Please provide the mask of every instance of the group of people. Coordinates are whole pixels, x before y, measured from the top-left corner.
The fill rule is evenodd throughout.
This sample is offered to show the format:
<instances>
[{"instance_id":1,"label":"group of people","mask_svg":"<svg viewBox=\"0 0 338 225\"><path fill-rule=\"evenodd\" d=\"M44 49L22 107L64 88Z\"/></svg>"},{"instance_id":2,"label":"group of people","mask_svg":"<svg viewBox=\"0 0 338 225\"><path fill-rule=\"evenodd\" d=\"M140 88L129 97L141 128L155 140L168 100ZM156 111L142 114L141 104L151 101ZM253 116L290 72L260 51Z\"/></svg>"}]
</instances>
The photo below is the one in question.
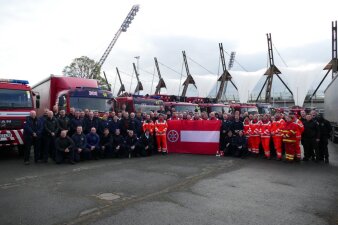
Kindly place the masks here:
<instances>
[{"instance_id":1,"label":"group of people","mask_svg":"<svg viewBox=\"0 0 338 225\"><path fill-rule=\"evenodd\" d=\"M31 146L34 146L34 162L48 162L49 157L61 164L66 158L71 163L89 159L98 159L104 157L125 157L148 156L156 152L167 154L167 142L166 138L167 120L220 120L220 146L217 156L228 156L245 157L249 155L257 156L262 155L268 159L275 158L282 161L285 151L285 161L301 161L301 155L300 142L304 148L304 161L312 160L329 162L329 156L327 146L331 128L330 123L314 111L307 115L304 110L298 115L277 113L273 116L269 114L261 115L257 114L253 115L246 112L242 116L237 110L234 115L226 113L218 113L212 112L208 114L204 112L176 112L174 108L166 112L162 107L158 112L142 113L129 113L125 111L103 113L101 118L98 112L94 112L87 109L83 111L76 111L73 107L67 116L65 110L58 111L56 107L52 111L46 109L43 117L37 118L35 111L31 111L24 128L25 151L24 158L25 164L29 164Z\"/></svg>"},{"instance_id":2,"label":"group of people","mask_svg":"<svg viewBox=\"0 0 338 225\"><path fill-rule=\"evenodd\" d=\"M225 156L231 155L244 157L250 154L257 157L261 154L267 159L283 160L283 152L285 152L285 161L292 162L294 161L299 162L301 159L301 148L300 144L302 144L304 149L304 154L303 161L307 161L311 159L315 161L324 161L329 164L328 141L332 127L329 122L324 119L322 115L317 115L317 111L313 110L307 115L305 111L301 111L299 115L290 113L288 115L280 113L276 113L273 117L269 114L259 115L250 115L246 114L240 117L239 112L235 113L234 119L229 118L228 114L223 114L220 139L220 150L216 156L226 155Z\"/></svg>"},{"instance_id":3,"label":"group of people","mask_svg":"<svg viewBox=\"0 0 338 225\"><path fill-rule=\"evenodd\" d=\"M45 109L44 115L38 118L35 111L31 111L29 116L26 121L23 134L25 143L24 158L24 164L30 165L30 157L31 147L34 146L34 161L47 163L50 157L57 163L62 163L67 161L72 164L84 160L115 157L127 157L150 156L155 152L159 152L163 154L167 154L166 134L167 124L163 114L156 115L155 117L148 114L141 118L139 114L125 112L119 112L116 116L115 112L104 113L101 118L97 112L86 110L82 112L71 109L67 116L65 110L58 111Z\"/></svg>"}]
</instances>

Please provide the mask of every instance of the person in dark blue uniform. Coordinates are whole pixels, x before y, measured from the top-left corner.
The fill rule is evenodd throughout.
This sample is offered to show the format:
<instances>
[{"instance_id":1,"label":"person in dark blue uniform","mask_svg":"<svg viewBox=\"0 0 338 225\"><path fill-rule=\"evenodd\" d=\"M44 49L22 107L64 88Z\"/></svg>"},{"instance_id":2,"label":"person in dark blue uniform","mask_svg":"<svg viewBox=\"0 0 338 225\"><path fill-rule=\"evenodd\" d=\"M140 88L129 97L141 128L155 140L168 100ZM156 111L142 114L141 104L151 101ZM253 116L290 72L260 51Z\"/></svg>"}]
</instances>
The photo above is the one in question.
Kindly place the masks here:
<instances>
[{"instance_id":1,"label":"person in dark blue uniform","mask_svg":"<svg viewBox=\"0 0 338 225\"><path fill-rule=\"evenodd\" d=\"M100 139L100 146L102 153L105 156L103 157L109 158L113 157L113 140L112 136L109 132L109 129L104 127L103 134Z\"/></svg>"},{"instance_id":2,"label":"person in dark blue uniform","mask_svg":"<svg viewBox=\"0 0 338 225\"><path fill-rule=\"evenodd\" d=\"M61 132L61 130L65 130L69 131L70 127L70 119L66 115L65 110L60 110L59 115L58 119L57 117L58 125Z\"/></svg>"},{"instance_id":3,"label":"person in dark blue uniform","mask_svg":"<svg viewBox=\"0 0 338 225\"><path fill-rule=\"evenodd\" d=\"M232 130L229 130L226 135L221 141L221 151L222 151L224 156L232 156L234 153L234 138Z\"/></svg>"},{"instance_id":4,"label":"person in dark blue uniform","mask_svg":"<svg viewBox=\"0 0 338 225\"><path fill-rule=\"evenodd\" d=\"M90 133L86 135L87 143L87 147L90 151L91 158L97 160L101 154L100 153L100 149L99 145L100 141L100 138L96 132L96 128L94 127L92 127Z\"/></svg>"},{"instance_id":5,"label":"person in dark blue uniform","mask_svg":"<svg viewBox=\"0 0 338 225\"><path fill-rule=\"evenodd\" d=\"M44 130L43 132L44 144L43 159L46 164L48 161L48 153L49 153L52 159L55 160L56 149L55 148L55 140L57 135L59 131L58 123L56 117L55 119L54 114L52 111L48 111L48 116L44 123Z\"/></svg>"},{"instance_id":6,"label":"person in dark blue uniform","mask_svg":"<svg viewBox=\"0 0 338 225\"><path fill-rule=\"evenodd\" d=\"M318 161L323 161L323 159L325 163L329 163L328 141L329 137L330 138L332 130L332 127L329 121L324 118L322 114L319 114L317 118L317 120L319 127L320 138L318 148L318 153L317 157L316 157Z\"/></svg>"},{"instance_id":7,"label":"person in dark blue uniform","mask_svg":"<svg viewBox=\"0 0 338 225\"><path fill-rule=\"evenodd\" d=\"M42 130L43 128L40 120L36 117L36 113L35 111L31 111L29 116L27 118L24 126L24 130L23 134L25 146L24 153L24 164L29 165L31 148L33 145L34 149L34 162L37 163L39 159L39 140L41 137Z\"/></svg>"},{"instance_id":8,"label":"person in dark blue uniform","mask_svg":"<svg viewBox=\"0 0 338 225\"><path fill-rule=\"evenodd\" d=\"M217 154L218 156L223 155L225 147L224 144L225 139L229 130L232 130L232 122L228 116L226 112L225 114L224 112L223 117L221 120L220 136L220 141L219 150L220 150Z\"/></svg>"},{"instance_id":9,"label":"person in dark blue uniform","mask_svg":"<svg viewBox=\"0 0 338 225\"><path fill-rule=\"evenodd\" d=\"M102 118L102 119L99 120L99 127L98 132L97 132L100 137L102 137L105 128L109 128L111 125L110 126L111 121L109 120L108 119L108 114L104 114Z\"/></svg>"},{"instance_id":10,"label":"person in dark blue uniform","mask_svg":"<svg viewBox=\"0 0 338 225\"><path fill-rule=\"evenodd\" d=\"M140 152L141 156L150 156L154 150L154 139L152 135L150 133L149 129L146 129L144 133L142 134L140 139L139 142Z\"/></svg>"},{"instance_id":11,"label":"person in dark blue uniform","mask_svg":"<svg viewBox=\"0 0 338 225\"><path fill-rule=\"evenodd\" d=\"M77 163L78 162L82 159L89 159L90 157L90 151L87 147L87 141L86 137L83 133L83 129L82 126L78 126L76 129L76 134L75 132L72 136L72 139L74 143L74 159Z\"/></svg>"},{"instance_id":12,"label":"person in dark blue uniform","mask_svg":"<svg viewBox=\"0 0 338 225\"><path fill-rule=\"evenodd\" d=\"M138 156L139 152L138 151L138 139L134 133L134 131L132 130L128 130L128 134L126 138L125 139L125 146L126 152L129 158L131 158L133 156Z\"/></svg>"},{"instance_id":13,"label":"person in dark blue uniform","mask_svg":"<svg viewBox=\"0 0 338 225\"><path fill-rule=\"evenodd\" d=\"M120 122L119 118L115 115L110 123L110 125L109 130L111 134L115 134L116 129L120 129Z\"/></svg>"},{"instance_id":14,"label":"person in dark blue uniform","mask_svg":"<svg viewBox=\"0 0 338 225\"><path fill-rule=\"evenodd\" d=\"M73 134L75 134L78 126L81 126L83 130L83 118L80 117L80 111L76 111L75 114L74 119L73 117L70 121L70 130L68 134L68 135L72 137Z\"/></svg>"},{"instance_id":15,"label":"person in dark blue uniform","mask_svg":"<svg viewBox=\"0 0 338 225\"><path fill-rule=\"evenodd\" d=\"M60 137L57 138L55 142L56 150L56 163L59 164L63 163L66 158L68 158L70 164L75 164L74 159L74 153L73 149L74 147L74 143L72 139L68 136L67 135L67 130L62 130L60 134Z\"/></svg>"},{"instance_id":16,"label":"person in dark blue uniform","mask_svg":"<svg viewBox=\"0 0 338 225\"><path fill-rule=\"evenodd\" d=\"M125 155L124 143L125 139L124 138L120 133L120 129L116 129L114 134L113 137L113 145L114 157L118 158L120 157L124 157Z\"/></svg>"},{"instance_id":17,"label":"person in dark blue uniform","mask_svg":"<svg viewBox=\"0 0 338 225\"><path fill-rule=\"evenodd\" d=\"M239 133L239 131L243 131L244 127L244 125L243 123L240 119L239 115L235 115L234 121L232 123L232 128L231 128L235 135L237 136Z\"/></svg>"},{"instance_id":18,"label":"person in dark blue uniform","mask_svg":"<svg viewBox=\"0 0 338 225\"><path fill-rule=\"evenodd\" d=\"M240 157L244 158L246 157L248 153L247 146L247 139L245 135L243 134L243 130L241 130L237 133L239 134L233 138L234 154L232 154L236 157Z\"/></svg>"},{"instance_id":19,"label":"person in dark blue uniform","mask_svg":"<svg viewBox=\"0 0 338 225\"><path fill-rule=\"evenodd\" d=\"M87 134L91 132L91 128L93 128L94 127L96 131L98 130L99 126L99 121L97 117L94 117L94 112L90 111L89 113L88 111L88 117L85 117L84 120L84 133Z\"/></svg>"}]
</instances>

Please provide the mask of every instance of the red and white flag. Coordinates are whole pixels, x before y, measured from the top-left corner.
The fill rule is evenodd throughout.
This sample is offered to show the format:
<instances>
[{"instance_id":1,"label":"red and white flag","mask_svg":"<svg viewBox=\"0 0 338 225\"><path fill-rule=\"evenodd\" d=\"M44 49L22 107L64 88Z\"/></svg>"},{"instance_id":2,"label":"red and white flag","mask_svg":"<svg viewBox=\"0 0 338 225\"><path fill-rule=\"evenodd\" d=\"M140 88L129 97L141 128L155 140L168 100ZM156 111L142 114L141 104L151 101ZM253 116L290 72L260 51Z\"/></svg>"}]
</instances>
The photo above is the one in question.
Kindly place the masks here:
<instances>
[{"instance_id":1,"label":"red and white flag","mask_svg":"<svg viewBox=\"0 0 338 225\"><path fill-rule=\"evenodd\" d=\"M220 132L221 121L217 120L209 121L211 120L168 120L167 138L168 150L169 153L181 153L202 154L206 154L215 155L219 148L219 144Z\"/></svg>"}]
</instances>

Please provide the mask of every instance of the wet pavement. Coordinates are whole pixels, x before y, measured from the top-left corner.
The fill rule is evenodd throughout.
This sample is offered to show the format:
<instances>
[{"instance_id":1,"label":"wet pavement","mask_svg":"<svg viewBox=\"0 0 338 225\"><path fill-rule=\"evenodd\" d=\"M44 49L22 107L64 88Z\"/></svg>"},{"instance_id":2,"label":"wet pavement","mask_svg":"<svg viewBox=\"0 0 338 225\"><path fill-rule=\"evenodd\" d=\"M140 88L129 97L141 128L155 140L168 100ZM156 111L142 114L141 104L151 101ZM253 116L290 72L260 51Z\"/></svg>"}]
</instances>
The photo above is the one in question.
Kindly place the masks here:
<instances>
[{"instance_id":1,"label":"wet pavement","mask_svg":"<svg viewBox=\"0 0 338 225\"><path fill-rule=\"evenodd\" d=\"M171 154L167 156L158 155L145 158L119 159L110 159L82 162L75 165L55 165L55 163L23 165L22 159L12 155L0 156L0 224L105 224L146 224L189 224L193 225L206 224L270 224L338 224L338 146L330 143L329 148L331 156L329 165L323 163L305 162L291 164L277 161L252 158L243 159L231 158L217 158L213 156Z\"/></svg>"}]
</instances>

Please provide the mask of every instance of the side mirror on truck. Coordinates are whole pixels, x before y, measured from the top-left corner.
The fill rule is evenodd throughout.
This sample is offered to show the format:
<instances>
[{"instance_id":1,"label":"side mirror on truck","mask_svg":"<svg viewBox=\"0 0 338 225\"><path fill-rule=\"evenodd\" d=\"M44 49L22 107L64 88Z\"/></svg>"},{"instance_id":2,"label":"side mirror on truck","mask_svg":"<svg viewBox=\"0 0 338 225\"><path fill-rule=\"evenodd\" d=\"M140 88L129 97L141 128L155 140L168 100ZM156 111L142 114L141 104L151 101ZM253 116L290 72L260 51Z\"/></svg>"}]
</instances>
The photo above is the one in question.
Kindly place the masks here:
<instances>
[{"instance_id":1,"label":"side mirror on truck","mask_svg":"<svg viewBox=\"0 0 338 225\"><path fill-rule=\"evenodd\" d=\"M63 95L59 97L58 100L58 104L59 110L63 110L66 109L66 99L65 95Z\"/></svg>"},{"instance_id":2,"label":"side mirror on truck","mask_svg":"<svg viewBox=\"0 0 338 225\"><path fill-rule=\"evenodd\" d=\"M36 98L36 108L40 108L40 95L37 95Z\"/></svg>"}]
</instances>

